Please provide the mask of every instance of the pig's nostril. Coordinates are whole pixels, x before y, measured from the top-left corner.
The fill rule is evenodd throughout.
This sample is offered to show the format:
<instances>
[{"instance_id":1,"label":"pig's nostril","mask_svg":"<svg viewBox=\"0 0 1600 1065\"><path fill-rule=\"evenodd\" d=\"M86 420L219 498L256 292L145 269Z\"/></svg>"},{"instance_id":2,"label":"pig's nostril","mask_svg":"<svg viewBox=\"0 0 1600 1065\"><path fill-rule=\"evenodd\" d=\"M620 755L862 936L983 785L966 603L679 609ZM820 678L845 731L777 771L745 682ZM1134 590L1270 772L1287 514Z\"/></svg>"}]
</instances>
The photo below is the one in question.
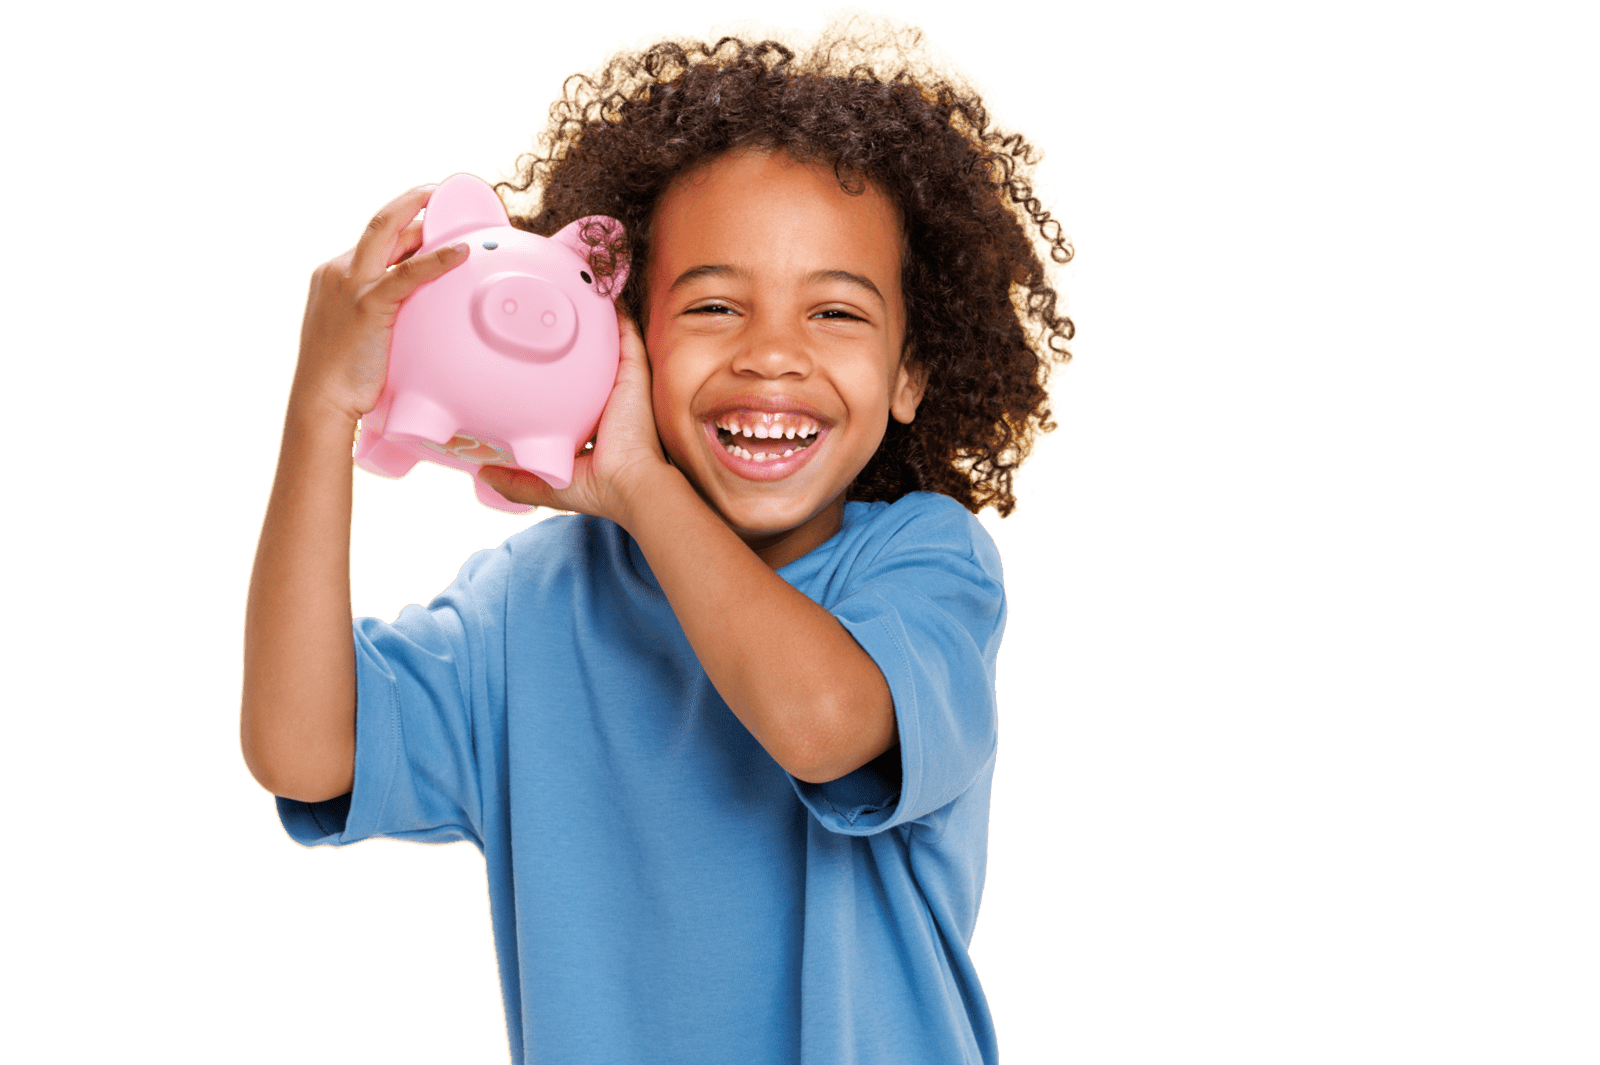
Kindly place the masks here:
<instances>
[{"instance_id":1,"label":"pig's nostril","mask_svg":"<svg viewBox=\"0 0 1600 1065\"><path fill-rule=\"evenodd\" d=\"M472 304L473 325L485 342L505 354L546 361L561 357L577 338L577 313L568 296L557 286L541 279L521 273L494 274L480 282Z\"/></svg>"}]
</instances>

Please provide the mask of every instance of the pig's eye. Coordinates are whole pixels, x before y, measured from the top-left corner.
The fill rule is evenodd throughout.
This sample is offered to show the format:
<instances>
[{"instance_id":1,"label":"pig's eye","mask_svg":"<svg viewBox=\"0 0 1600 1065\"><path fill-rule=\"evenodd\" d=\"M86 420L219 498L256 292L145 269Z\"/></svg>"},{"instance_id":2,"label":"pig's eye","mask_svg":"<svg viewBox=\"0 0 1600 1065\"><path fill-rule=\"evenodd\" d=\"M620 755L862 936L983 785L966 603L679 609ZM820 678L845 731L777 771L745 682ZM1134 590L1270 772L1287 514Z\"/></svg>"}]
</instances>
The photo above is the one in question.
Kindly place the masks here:
<instances>
[{"instance_id":1,"label":"pig's eye","mask_svg":"<svg viewBox=\"0 0 1600 1065\"><path fill-rule=\"evenodd\" d=\"M495 250L498 246L498 242L492 241L484 241L482 247L486 250Z\"/></svg>"},{"instance_id":2,"label":"pig's eye","mask_svg":"<svg viewBox=\"0 0 1600 1065\"><path fill-rule=\"evenodd\" d=\"M580 271L580 275L586 284L592 284L593 280L590 274L586 271Z\"/></svg>"}]
</instances>

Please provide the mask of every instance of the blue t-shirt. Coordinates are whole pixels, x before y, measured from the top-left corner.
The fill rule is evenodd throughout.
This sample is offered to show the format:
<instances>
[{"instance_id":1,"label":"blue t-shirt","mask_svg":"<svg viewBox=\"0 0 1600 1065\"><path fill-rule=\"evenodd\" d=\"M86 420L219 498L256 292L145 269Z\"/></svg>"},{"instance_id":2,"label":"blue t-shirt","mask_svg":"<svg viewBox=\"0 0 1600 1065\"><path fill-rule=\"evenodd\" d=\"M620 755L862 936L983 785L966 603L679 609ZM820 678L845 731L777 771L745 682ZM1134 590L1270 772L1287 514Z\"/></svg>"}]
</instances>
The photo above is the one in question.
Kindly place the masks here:
<instances>
[{"instance_id":1,"label":"blue t-shirt","mask_svg":"<svg viewBox=\"0 0 1600 1065\"><path fill-rule=\"evenodd\" d=\"M978 522L950 498L918 492L891 504L848 504L838 534L777 573L836 616L882 670L895 700L899 748L848 776L819 786L791 778L750 735L713 688L636 543L612 522L577 515L551 518L468 560L455 583L426 608L407 607L392 625L366 618L355 623L359 697L353 794L316 805L278 799L284 826L299 843L340 845L375 836L434 842L468 839L484 851L513 1062L551 1065L655 1062L832 1065L993 1065L997 1057L990 1013L967 952L982 890L996 735L994 669L1005 614L999 555ZM727 637L783 643L779 627Z\"/></svg>"}]
</instances>

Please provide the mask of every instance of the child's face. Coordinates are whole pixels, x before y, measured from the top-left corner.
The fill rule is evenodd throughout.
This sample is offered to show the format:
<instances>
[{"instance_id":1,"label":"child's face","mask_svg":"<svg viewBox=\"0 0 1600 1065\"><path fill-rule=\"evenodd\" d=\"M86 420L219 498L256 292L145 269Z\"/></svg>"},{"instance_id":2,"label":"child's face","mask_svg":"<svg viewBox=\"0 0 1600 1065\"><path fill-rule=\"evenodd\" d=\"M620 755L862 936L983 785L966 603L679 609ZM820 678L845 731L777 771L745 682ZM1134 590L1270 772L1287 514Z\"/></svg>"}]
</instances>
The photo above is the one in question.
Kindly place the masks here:
<instances>
[{"instance_id":1,"label":"child's face","mask_svg":"<svg viewBox=\"0 0 1600 1065\"><path fill-rule=\"evenodd\" d=\"M660 437L673 463L734 530L772 566L782 565L821 544L840 527L846 489L876 451L890 417L911 422L922 394L920 378L902 358L906 319L900 287L900 233L896 210L874 187L855 197L844 192L830 169L797 162L785 154L737 150L683 177L664 195L654 215L646 339L652 371L654 413Z\"/></svg>"}]
</instances>

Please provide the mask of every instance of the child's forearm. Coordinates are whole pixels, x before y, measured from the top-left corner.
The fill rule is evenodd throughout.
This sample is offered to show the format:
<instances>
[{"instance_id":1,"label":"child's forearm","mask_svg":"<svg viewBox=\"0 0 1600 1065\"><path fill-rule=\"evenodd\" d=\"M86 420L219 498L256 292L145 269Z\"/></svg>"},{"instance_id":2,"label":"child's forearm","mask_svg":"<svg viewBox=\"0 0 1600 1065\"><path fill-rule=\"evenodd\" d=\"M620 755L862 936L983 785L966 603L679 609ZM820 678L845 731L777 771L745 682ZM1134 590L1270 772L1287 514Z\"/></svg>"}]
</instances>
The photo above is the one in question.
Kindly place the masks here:
<instances>
[{"instance_id":1,"label":"child's forearm","mask_svg":"<svg viewBox=\"0 0 1600 1065\"><path fill-rule=\"evenodd\" d=\"M351 790L354 773L356 687L348 576L352 478L351 448L356 422L376 405L384 382L393 321L402 301L416 288L466 261L467 245L460 243L418 255L423 236L416 216L432 192L424 185L397 196L374 216L355 247L313 271L302 328L300 349L277 471L253 571L247 608L241 740L245 761L260 784L276 794L305 801L327 800Z\"/></svg>"},{"instance_id":2,"label":"child's forearm","mask_svg":"<svg viewBox=\"0 0 1600 1065\"><path fill-rule=\"evenodd\" d=\"M710 679L738 718L782 767L803 781L822 782L843 776L893 747L897 734L892 695L878 666L834 616L778 576L712 511L677 470L668 469L637 488L628 504L632 518L623 524L640 545Z\"/></svg>"},{"instance_id":3,"label":"child's forearm","mask_svg":"<svg viewBox=\"0 0 1600 1065\"><path fill-rule=\"evenodd\" d=\"M356 688L349 590L349 549L352 468L350 454L355 423L348 413L298 394L290 402L276 476L255 560L247 606L241 740L245 761L258 782L275 794L304 801L321 801L348 792L353 784Z\"/></svg>"}]
</instances>

